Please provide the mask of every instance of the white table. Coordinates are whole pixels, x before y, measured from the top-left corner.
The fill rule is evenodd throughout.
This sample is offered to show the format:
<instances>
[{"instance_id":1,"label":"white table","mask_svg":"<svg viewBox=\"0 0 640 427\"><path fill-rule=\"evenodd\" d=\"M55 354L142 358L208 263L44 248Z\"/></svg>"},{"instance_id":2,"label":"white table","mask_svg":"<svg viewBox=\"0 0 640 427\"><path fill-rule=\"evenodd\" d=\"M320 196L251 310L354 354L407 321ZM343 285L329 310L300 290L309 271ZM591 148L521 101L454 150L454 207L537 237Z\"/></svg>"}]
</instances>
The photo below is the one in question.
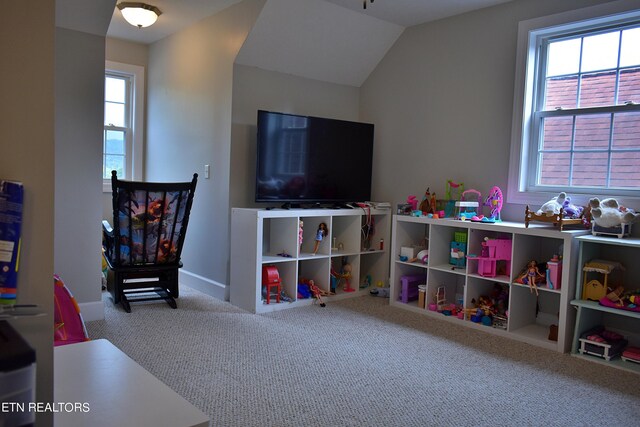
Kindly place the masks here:
<instances>
[{"instance_id":1,"label":"white table","mask_svg":"<svg viewBox=\"0 0 640 427\"><path fill-rule=\"evenodd\" d=\"M65 427L133 426L140 427L148 426L201 427L209 426L209 419L206 415L143 368L107 340L100 339L86 342L56 347L54 351L54 402L87 403L89 411L59 412L54 413L54 426Z\"/></svg>"}]
</instances>

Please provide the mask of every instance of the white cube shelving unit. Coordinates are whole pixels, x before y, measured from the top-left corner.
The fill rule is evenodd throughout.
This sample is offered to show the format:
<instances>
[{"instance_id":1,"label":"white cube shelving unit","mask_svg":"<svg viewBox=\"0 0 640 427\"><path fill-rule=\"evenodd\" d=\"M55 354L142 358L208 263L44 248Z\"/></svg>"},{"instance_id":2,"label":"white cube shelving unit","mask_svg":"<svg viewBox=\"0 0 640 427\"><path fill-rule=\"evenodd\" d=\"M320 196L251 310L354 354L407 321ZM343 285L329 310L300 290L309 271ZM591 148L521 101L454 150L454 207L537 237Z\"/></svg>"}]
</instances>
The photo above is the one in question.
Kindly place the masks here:
<instances>
[{"instance_id":1,"label":"white cube shelving unit","mask_svg":"<svg viewBox=\"0 0 640 427\"><path fill-rule=\"evenodd\" d=\"M391 248L391 290L390 303L394 306L418 312L428 317L442 319L475 329L503 336L560 352L568 352L571 347L576 312L570 308L570 302L575 294L577 255L577 241L574 237L586 234L587 230L560 231L549 224L530 224L528 228L522 223L508 222L488 223L394 215ZM505 329L488 326L452 316L446 316L439 312L428 309L439 289L444 289L447 305L462 302L464 308L472 309L480 296L489 294L496 283L509 288L508 315ZM457 232L466 233L466 254L481 254L482 242L486 239L511 239L511 262L503 264L495 278L478 274L478 259L467 258L464 268L450 264L451 246ZM514 282L529 260L544 261L550 260L553 255L561 256L563 265L560 289L538 288L538 297L528 286ZM419 307L419 299L405 303L400 299L400 281L402 276L422 275L426 284L425 307ZM399 256L402 247L422 246L426 240L429 254L427 263L402 261ZM551 325L557 325L557 341L549 339Z\"/></svg>"},{"instance_id":2,"label":"white cube shelving unit","mask_svg":"<svg viewBox=\"0 0 640 427\"><path fill-rule=\"evenodd\" d=\"M331 271L340 269L344 260L352 266L351 286L356 292L344 292L341 286L336 289L336 294L322 299L328 301L369 293L370 288L361 289L360 285L369 277L373 286L380 281L387 283L389 276L389 253L387 249L390 232L391 210L362 208L352 209L262 209L232 208L231 241L230 303L254 313L260 313L314 303L312 298L301 299L297 298L297 286L300 279L313 280L317 286L326 291L331 290ZM282 283L282 291L294 301L276 303L273 298L267 305L262 293L262 266L275 266ZM316 254L313 253L316 231L321 221L328 225L329 235L323 239ZM304 222L303 244L298 246L299 220ZM373 221L373 234L367 235L367 224Z\"/></svg>"}]
</instances>

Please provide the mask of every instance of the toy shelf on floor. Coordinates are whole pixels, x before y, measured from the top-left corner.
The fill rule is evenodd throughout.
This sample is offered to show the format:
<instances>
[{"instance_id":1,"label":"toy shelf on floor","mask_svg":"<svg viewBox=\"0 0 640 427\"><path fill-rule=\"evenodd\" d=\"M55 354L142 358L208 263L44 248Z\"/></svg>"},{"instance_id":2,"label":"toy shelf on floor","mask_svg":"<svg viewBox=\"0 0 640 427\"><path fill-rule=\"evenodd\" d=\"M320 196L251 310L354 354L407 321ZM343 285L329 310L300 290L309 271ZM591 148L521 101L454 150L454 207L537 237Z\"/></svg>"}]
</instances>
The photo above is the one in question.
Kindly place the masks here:
<instances>
[{"instance_id":1,"label":"toy shelf on floor","mask_svg":"<svg viewBox=\"0 0 640 427\"><path fill-rule=\"evenodd\" d=\"M619 356L614 357L609 360L592 354L582 354L580 350L584 333L598 326L622 335L628 342L629 346L640 347L640 312L636 312L603 306L598 301L588 300L590 293L585 293L583 287L585 282L584 275L590 273L584 271L583 266L593 260L606 260L618 262L623 266L624 270L620 269L620 276L609 278L609 286L623 285L627 291L640 287L638 279L640 275L640 238L634 237L623 238L588 235L578 237L579 247L577 283L575 297L571 303L577 310L577 315L572 348L572 355L587 360L631 372L640 373L640 364L624 360ZM604 283L604 274L600 280ZM588 283L592 280L590 275Z\"/></svg>"},{"instance_id":2,"label":"toy shelf on floor","mask_svg":"<svg viewBox=\"0 0 640 427\"><path fill-rule=\"evenodd\" d=\"M254 313L261 313L313 304L314 298L298 298L297 286L299 277L312 281L324 291L331 291L332 271L339 271L344 260L352 266L350 283L355 292L345 292L343 283L338 284L335 295L321 297L326 304L334 300L367 294L378 281L387 282L389 275L388 241L390 233L391 209L275 209L271 210L242 208L233 208L231 230L230 303ZM281 298L279 303L272 297L268 305L262 293L262 266L276 266L281 283L281 289L292 301L288 302ZM316 230L322 221L329 227L329 235L324 238L316 254L313 253ZM374 235L364 233L369 218L373 219ZM303 221L303 244L298 247L299 221ZM361 284L369 278L372 285L366 288L360 288Z\"/></svg>"},{"instance_id":3,"label":"toy shelf on floor","mask_svg":"<svg viewBox=\"0 0 640 427\"><path fill-rule=\"evenodd\" d=\"M391 292L390 303L394 306L424 314L428 319L437 318L474 329L514 339L559 352L568 352L571 348L575 313L570 307L569 301L575 293L575 280L577 245L576 236L588 234L588 230L570 230L561 231L547 224L529 224L510 222L487 223L395 215L393 219L391 250ZM470 321L468 315L463 319L453 316L447 316L428 308L440 288L444 288L446 305L461 303L465 309L471 310L475 305L471 301L491 292L496 283L509 291L508 300L509 316L494 323L493 327ZM550 261L555 254L562 257L561 285L559 289L550 289L544 286L538 287L538 297L525 285L514 282L529 260L544 262ZM420 307L418 299L403 303L400 297L401 277L423 275L426 286L425 307ZM419 260L415 262L401 261L399 255L403 247L419 246L426 238L428 242L428 262L425 264ZM468 256L463 267L451 263L451 242L458 240L459 233L465 233L467 237L466 247ZM551 325L557 325L557 341L550 339ZM502 246L496 250L494 243Z\"/></svg>"}]
</instances>

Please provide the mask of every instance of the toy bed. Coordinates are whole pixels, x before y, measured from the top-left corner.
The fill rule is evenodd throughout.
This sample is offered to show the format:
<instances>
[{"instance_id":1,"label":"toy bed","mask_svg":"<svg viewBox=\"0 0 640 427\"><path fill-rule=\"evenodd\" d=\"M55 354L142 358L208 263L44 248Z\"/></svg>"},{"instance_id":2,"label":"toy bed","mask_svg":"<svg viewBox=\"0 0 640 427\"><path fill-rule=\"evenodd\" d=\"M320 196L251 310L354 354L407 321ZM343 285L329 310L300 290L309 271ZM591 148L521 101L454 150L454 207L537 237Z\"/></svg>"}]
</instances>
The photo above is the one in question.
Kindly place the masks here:
<instances>
[{"instance_id":1,"label":"toy bed","mask_svg":"<svg viewBox=\"0 0 640 427\"><path fill-rule=\"evenodd\" d=\"M564 209L561 207L559 213L549 216L545 214L538 214L530 209L527 204L525 212L525 227L528 228L530 222L539 222L550 223L558 227L561 232L565 226L574 225L583 225L588 219L587 214L583 213L580 217L574 218L566 217L564 213Z\"/></svg>"},{"instance_id":2,"label":"toy bed","mask_svg":"<svg viewBox=\"0 0 640 427\"><path fill-rule=\"evenodd\" d=\"M593 223L592 234L595 235L614 236L620 238L624 237L629 235L631 231L631 224L621 224L615 227L603 227Z\"/></svg>"},{"instance_id":3,"label":"toy bed","mask_svg":"<svg viewBox=\"0 0 640 427\"><path fill-rule=\"evenodd\" d=\"M608 361L617 356L620 355L629 342L622 336L614 332L605 330L605 328L601 326L596 326L596 327L581 334L579 339L580 347L578 350L580 354L587 354L601 357Z\"/></svg>"}]
</instances>

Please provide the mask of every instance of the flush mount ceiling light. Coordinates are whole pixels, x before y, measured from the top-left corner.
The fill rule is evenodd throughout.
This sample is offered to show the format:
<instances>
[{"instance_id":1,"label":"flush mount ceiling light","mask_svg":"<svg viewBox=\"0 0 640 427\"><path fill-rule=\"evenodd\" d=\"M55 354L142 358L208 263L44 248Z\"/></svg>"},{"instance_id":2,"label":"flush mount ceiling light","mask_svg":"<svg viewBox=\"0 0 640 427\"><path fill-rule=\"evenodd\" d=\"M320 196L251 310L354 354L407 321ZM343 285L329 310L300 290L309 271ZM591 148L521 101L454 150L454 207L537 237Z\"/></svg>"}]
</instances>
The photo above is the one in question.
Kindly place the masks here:
<instances>
[{"instance_id":1,"label":"flush mount ceiling light","mask_svg":"<svg viewBox=\"0 0 640 427\"><path fill-rule=\"evenodd\" d=\"M157 7L139 2L122 2L116 5L126 21L132 25L140 28L147 27L155 23L158 17L162 12Z\"/></svg>"}]
</instances>

